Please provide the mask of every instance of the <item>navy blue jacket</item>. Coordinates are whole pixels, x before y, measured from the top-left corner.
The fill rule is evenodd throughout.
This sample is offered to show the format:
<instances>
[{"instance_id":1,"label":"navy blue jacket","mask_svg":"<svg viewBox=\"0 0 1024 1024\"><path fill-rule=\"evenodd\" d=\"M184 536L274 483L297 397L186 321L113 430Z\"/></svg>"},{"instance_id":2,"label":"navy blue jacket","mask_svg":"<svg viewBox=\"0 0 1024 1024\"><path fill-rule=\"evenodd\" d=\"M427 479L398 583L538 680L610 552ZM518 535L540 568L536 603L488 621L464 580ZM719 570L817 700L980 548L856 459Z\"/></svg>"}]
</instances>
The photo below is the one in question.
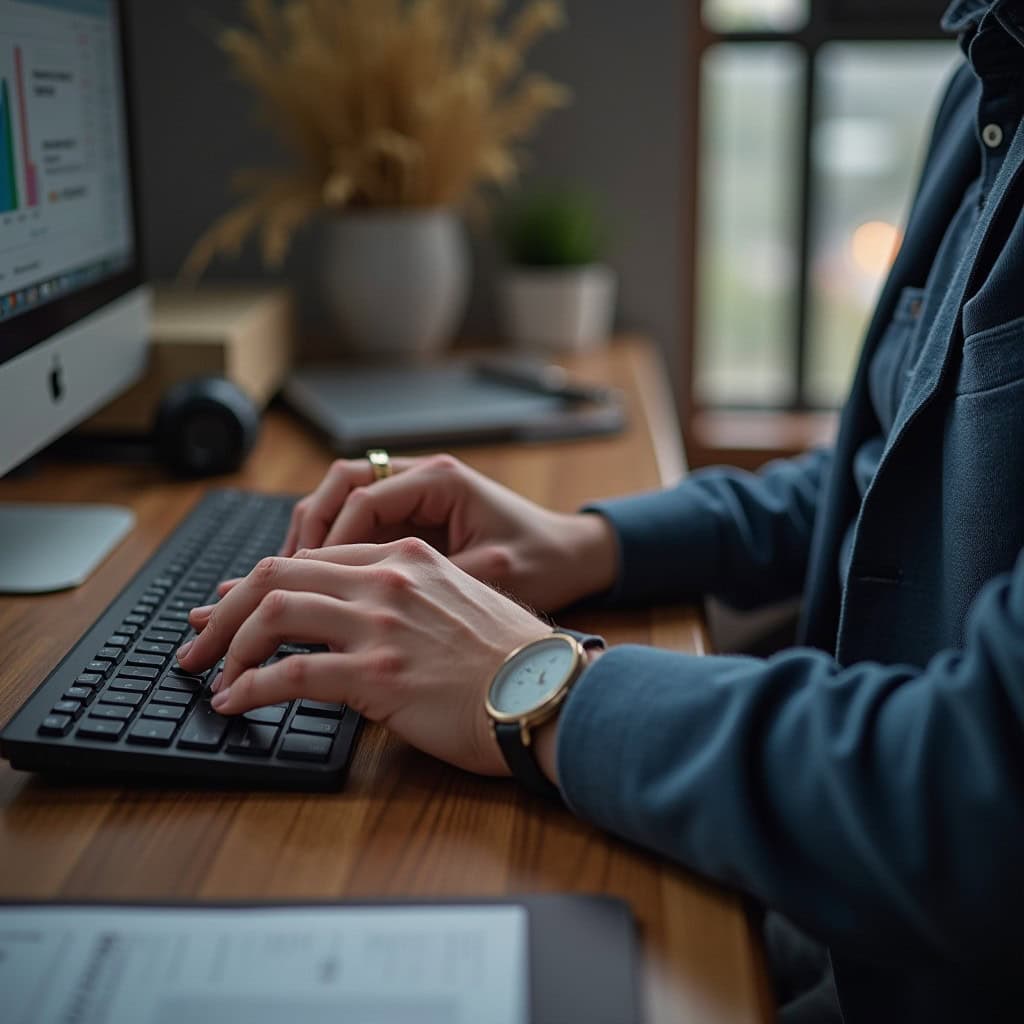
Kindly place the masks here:
<instances>
[{"instance_id":1,"label":"navy blue jacket","mask_svg":"<svg viewBox=\"0 0 1024 1024\"><path fill-rule=\"evenodd\" d=\"M601 504L621 543L621 574L610 602L631 605L690 600L710 592L743 607L803 593L802 646L767 660L737 657L697 658L633 646L613 648L582 676L563 711L558 757L563 794L575 812L781 911L829 946L847 1024L869 1021L992 1021L1024 1017L1024 683L1024 175L1024 137L1017 113L1003 113L1007 139L995 152L981 142L981 129L994 114L970 65L963 66L944 99L904 244L880 300L834 449L772 465L757 476L724 470L696 474L675 489ZM922 289L935 317L911 368L904 401L871 484L863 495L854 478L854 456L880 430L868 393L869 360L887 331L901 329L897 310L907 289ZM973 230L940 294L927 287L944 237L970 186L980 181L984 192ZM1021 1L997 4L1008 39L1024 44ZM1015 54L1018 95L1024 96L1024 47Z\"/></svg>"}]
</instances>

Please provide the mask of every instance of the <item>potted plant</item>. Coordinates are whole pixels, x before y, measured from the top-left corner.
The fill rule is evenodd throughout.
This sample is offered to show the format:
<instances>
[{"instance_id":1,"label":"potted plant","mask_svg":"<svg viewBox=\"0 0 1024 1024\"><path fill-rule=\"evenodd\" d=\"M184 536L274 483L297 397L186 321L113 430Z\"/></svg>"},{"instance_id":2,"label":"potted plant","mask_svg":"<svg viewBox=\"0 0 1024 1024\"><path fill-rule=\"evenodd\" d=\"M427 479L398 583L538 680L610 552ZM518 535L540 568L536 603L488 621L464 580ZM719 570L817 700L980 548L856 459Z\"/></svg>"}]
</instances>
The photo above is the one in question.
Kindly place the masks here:
<instances>
[{"instance_id":1,"label":"potted plant","mask_svg":"<svg viewBox=\"0 0 1024 1024\"><path fill-rule=\"evenodd\" d=\"M523 73L524 55L539 36L563 23L559 0L530 0L510 22L500 19L501 0L290 0L282 6L274 0L246 0L247 25L223 31L219 41L237 73L258 95L265 118L297 158L295 169L240 173L235 183L250 195L242 205L224 216L198 241L186 263L185 274L196 279L219 252L235 253L253 231L261 230L263 260L272 267L281 264L297 227L314 217L322 223L319 268L324 302L351 350L373 355L424 354L447 344L462 318L468 291L469 262L459 213L484 187L508 185L519 171L518 146L545 113L568 102L566 90L543 75Z\"/></svg>"},{"instance_id":2,"label":"potted plant","mask_svg":"<svg viewBox=\"0 0 1024 1024\"><path fill-rule=\"evenodd\" d=\"M505 334L514 343L524 347L576 351L606 343L612 331L617 283L615 272L599 260L605 244L605 232L594 200L580 192L563 189L533 193L513 205L501 222L501 232L508 266L502 276L500 301Z\"/></svg>"}]
</instances>

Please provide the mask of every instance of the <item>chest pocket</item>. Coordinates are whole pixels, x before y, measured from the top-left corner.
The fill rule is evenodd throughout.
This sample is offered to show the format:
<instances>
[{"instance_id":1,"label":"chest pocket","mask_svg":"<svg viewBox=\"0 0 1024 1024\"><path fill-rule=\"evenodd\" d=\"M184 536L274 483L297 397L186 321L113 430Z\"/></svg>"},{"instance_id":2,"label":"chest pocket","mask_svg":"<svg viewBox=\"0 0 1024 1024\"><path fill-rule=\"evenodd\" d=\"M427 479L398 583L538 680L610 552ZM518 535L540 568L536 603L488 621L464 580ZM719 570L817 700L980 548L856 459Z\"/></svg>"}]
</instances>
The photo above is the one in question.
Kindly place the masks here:
<instances>
[{"instance_id":1,"label":"chest pocket","mask_svg":"<svg viewBox=\"0 0 1024 1024\"><path fill-rule=\"evenodd\" d=\"M892 320L886 330L873 356L869 372L869 386L872 403L883 432L887 433L892 426L907 386L908 378L916 360L924 298L924 289L908 287L902 291Z\"/></svg>"},{"instance_id":2,"label":"chest pocket","mask_svg":"<svg viewBox=\"0 0 1024 1024\"><path fill-rule=\"evenodd\" d=\"M957 381L957 393L963 395L976 394L1024 380L1024 317L1018 317L1010 322L990 328L967 337L964 342L960 369Z\"/></svg>"}]
</instances>

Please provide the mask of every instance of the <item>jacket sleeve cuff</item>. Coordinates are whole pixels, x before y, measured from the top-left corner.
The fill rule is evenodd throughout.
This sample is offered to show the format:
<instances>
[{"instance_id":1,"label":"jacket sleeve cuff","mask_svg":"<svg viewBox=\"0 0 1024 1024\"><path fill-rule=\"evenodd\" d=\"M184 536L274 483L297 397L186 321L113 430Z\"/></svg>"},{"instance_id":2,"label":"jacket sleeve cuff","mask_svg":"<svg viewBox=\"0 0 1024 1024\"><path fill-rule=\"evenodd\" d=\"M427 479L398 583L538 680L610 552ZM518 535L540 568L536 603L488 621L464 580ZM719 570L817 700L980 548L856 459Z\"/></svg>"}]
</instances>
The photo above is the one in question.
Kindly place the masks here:
<instances>
[{"instance_id":1,"label":"jacket sleeve cuff","mask_svg":"<svg viewBox=\"0 0 1024 1024\"><path fill-rule=\"evenodd\" d=\"M618 544L619 578L601 603L612 607L635 607L653 604L696 601L713 589L719 562L720 538L717 523L696 498L687 494L685 485L672 491L661 491L588 504L581 511L602 515L613 528Z\"/></svg>"}]
</instances>

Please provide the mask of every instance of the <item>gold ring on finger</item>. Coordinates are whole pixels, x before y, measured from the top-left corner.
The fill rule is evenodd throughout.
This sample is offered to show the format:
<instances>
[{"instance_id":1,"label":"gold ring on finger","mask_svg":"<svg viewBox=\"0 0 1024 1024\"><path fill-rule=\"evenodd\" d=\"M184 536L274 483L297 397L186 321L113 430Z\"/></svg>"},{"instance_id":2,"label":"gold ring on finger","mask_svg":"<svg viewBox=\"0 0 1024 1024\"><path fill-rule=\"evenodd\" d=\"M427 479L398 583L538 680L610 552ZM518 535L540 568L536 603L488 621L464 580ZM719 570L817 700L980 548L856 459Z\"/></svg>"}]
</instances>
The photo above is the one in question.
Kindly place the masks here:
<instances>
[{"instance_id":1,"label":"gold ring on finger","mask_svg":"<svg viewBox=\"0 0 1024 1024\"><path fill-rule=\"evenodd\" d=\"M380 481L389 477L393 474L393 467L391 462L389 453L383 449L372 449L367 451L366 455L370 463L373 475L374 482Z\"/></svg>"}]
</instances>

